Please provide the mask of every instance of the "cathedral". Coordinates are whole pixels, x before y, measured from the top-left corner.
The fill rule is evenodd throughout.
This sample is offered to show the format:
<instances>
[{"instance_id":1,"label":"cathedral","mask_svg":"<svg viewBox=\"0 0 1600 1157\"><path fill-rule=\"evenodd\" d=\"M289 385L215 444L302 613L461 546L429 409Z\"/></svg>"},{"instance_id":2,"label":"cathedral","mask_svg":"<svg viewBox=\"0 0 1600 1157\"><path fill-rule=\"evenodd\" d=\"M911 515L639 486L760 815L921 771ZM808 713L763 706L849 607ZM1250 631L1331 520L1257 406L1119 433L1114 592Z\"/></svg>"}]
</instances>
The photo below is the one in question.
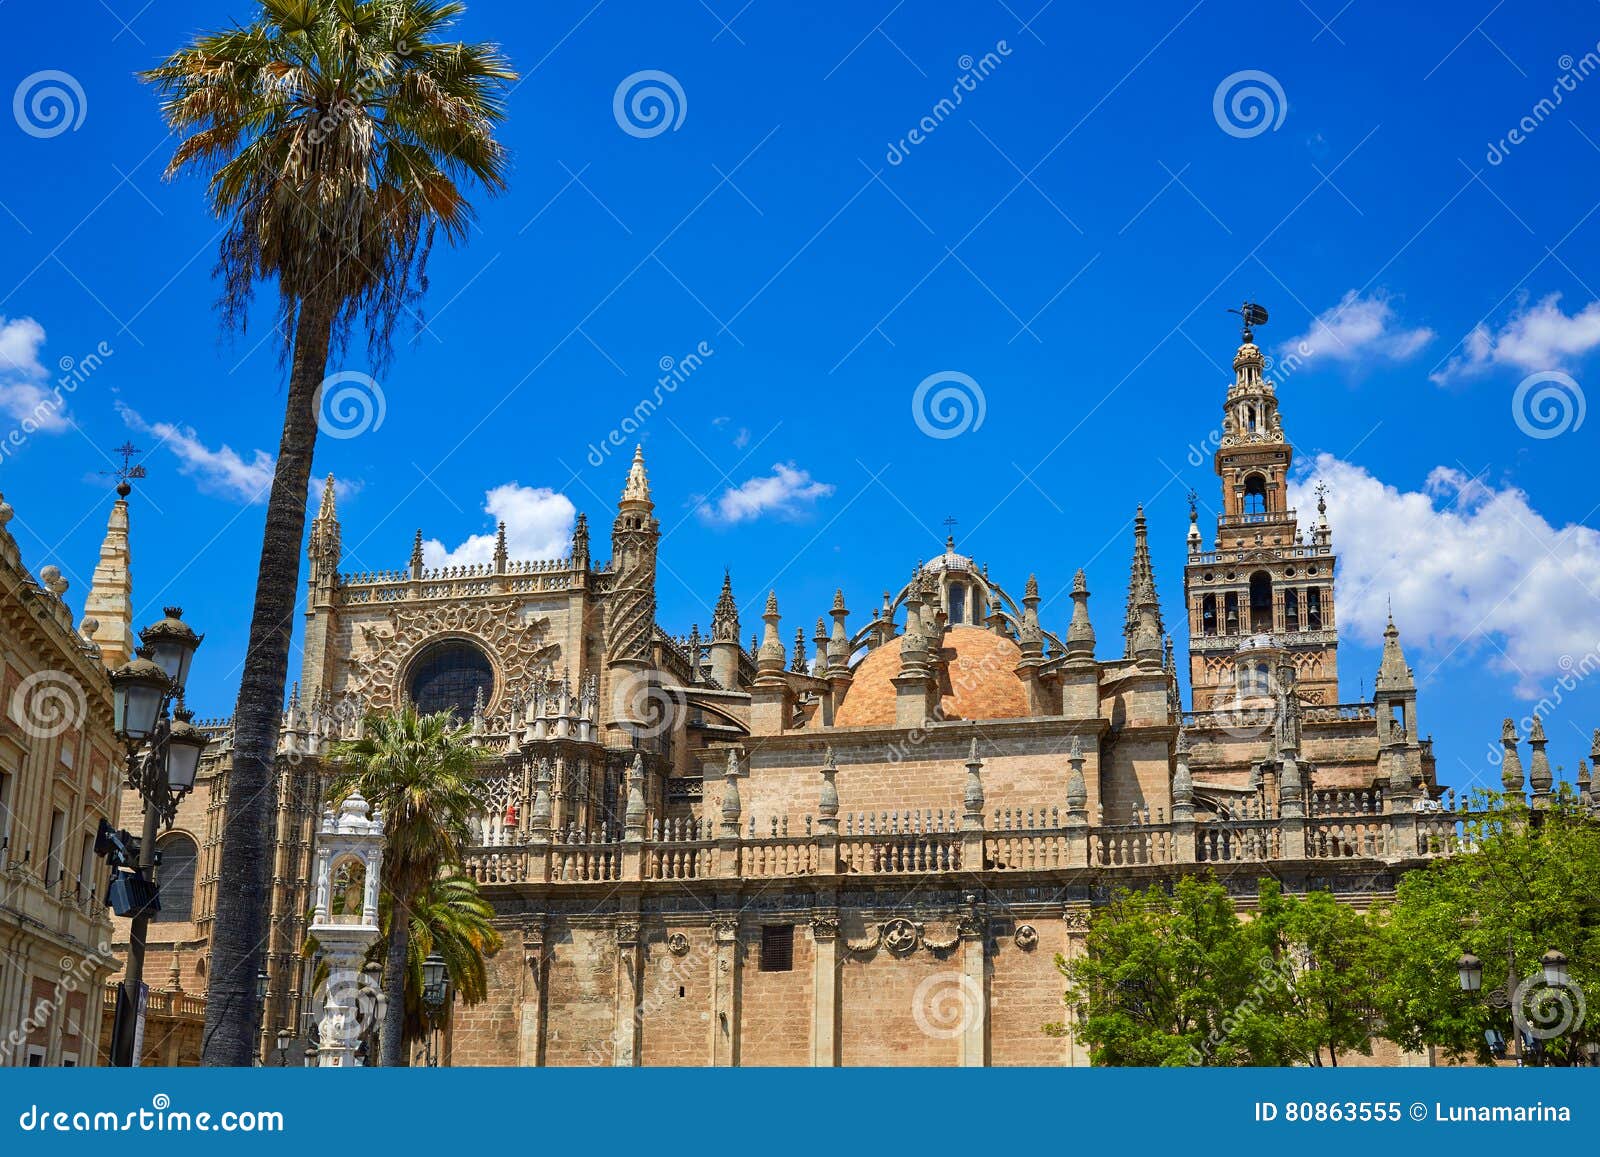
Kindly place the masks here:
<instances>
[{"instance_id":1,"label":"cathedral","mask_svg":"<svg viewBox=\"0 0 1600 1157\"><path fill-rule=\"evenodd\" d=\"M614 514L608 561L592 556L588 520L578 515L567 558L529 562L508 558L503 527L492 563L429 569L419 534L405 569L341 573L341 528L330 479L311 529L303 673L286 710L279 763L278 832L262 1043L267 1056L279 1031L299 1042L313 1017L308 965L299 952L329 743L356 734L364 714L400 705L456 710L481 752L490 803L476 822L466 866L495 908L506 946L491 959L488 1000L449 1014L444 1062L456 1065L1084 1065L1082 1046L1042 1028L1069 1016L1054 958L1080 952L1090 913L1117 890L1212 871L1249 907L1265 873L1293 889L1326 888L1359 907L1388 894L1406 868L1454 850L1463 813L1436 782L1434 754L1418 723L1416 685L1391 621L1369 701L1341 700L1334 539L1323 500L1313 514L1287 506L1293 451L1261 353L1247 327L1234 359L1214 461L1221 511L1209 543L1191 503L1181 624L1164 620L1142 509L1133 520L1129 582L1115 621L1077 573L1064 622L1045 622L1035 579L1010 587L954 545L890 584L878 606L852 611L839 593L825 617L786 627L779 593L767 593L759 624L741 620L736 577L725 577L708 635L672 633L657 618L658 525L644 453L636 450ZM230 741L227 721L213 721L201 789L186 801L173 835L192 841L193 907L151 929L152 984L166 972L180 991L202 991ZM1186 638L1192 704L1183 707L1172 634Z\"/></svg>"}]
</instances>

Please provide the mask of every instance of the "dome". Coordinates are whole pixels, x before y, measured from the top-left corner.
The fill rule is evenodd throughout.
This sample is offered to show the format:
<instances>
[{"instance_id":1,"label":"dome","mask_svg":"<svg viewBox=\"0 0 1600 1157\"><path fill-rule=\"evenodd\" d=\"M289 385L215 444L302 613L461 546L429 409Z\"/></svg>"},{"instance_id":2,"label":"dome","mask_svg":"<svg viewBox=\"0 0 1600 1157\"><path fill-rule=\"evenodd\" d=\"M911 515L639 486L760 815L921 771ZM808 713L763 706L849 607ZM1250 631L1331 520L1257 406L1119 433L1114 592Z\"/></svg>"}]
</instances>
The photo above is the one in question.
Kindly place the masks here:
<instances>
[{"instance_id":1,"label":"dome","mask_svg":"<svg viewBox=\"0 0 1600 1157\"><path fill-rule=\"evenodd\" d=\"M1022 654L1017 644L1005 636L973 626L957 626L946 630L941 649L945 668L941 675L940 707L945 719L1021 718L1029 714L1024 686L1014 673ZM834 724L839 727L890 726L895 724L896 689L893 680L899 675L902 636L872 650L855 668L853 680L836 715Z\"/></svg>"}]
</instances>

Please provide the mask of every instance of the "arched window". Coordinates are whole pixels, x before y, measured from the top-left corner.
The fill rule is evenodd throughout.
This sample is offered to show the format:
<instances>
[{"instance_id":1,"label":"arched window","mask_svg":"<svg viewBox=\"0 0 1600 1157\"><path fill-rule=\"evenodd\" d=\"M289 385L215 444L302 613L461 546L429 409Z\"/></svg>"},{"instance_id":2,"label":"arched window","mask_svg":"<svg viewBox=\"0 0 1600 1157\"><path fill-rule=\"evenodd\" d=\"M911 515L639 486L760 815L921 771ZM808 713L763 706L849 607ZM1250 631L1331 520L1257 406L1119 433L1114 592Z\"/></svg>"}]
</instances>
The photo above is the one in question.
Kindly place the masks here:
<instances>
[{"instance_id":1,"label":"arched window","mask_svg":"<svg viewBox=\"0 0 1600 1157\"><path fill-rule=\"evenodd\" d=\"M1299 593L1293 589L1285 590L1284 601L1286 631L1295 632L1300 629L1299 614Z\"/></svg>"},{"instance_id":2,"label":"arched window","mask_svg":"<svg viewBox=\"0 0 1600 1157\"><path fill-rule=\"evenodd\" d=\"M1249 588L1250 602L1250 628L1252 632L1270 632L1273 628L1272 583L1270 575L1264 571L1258 571L1251 575Z\"/></svg>"},{"instance_id":3,"label":"arched window","mask_svg":"<svg viewBox=\"0 0 1600 1157\"><path fill-rule=\"evenodd\" d=\"M1216 597L1212 593L1203 597L1201 616L1203 633L1208 636L1215 636L1217 632L1217 614Z\"/></svg>"},{"instance_id":4,"label":"arched window","mask_svg":"<svg viewBox=\"0 0 1600 1157\"><path fill-rule=\"evenodd\" d=\"M1244 496L1244 512L1248 515L1260 515L1266 512L1266 480L1260 473L1250 475L1245 479Z\"/></svg>"},{"instance_id":5,"label":"arched window","mask_svg":"<svg viewBox=\"0 0 1600 1157\"><path fill-rule=\"evenodd\" d=\"M494 684L493 669L488 657L474 644L461 639L446 639L428 646L412 665L407 688L409 697L419 712L424 713L453 710L458 720L471 719L479 692L488 701L492 694Z\"/></svg>"},{"instance_id":6,"label":"arched window","mask_svg":"<svg viewBox=\"0 0 1600 1157\"><path fill-rule=\"evenodd\" d=\"M190 922L193 917L196 866L198 851L195 841L189 836L180 832L167 835L158 842L157 850L160 860L158 875L160 909L153 921L160 923Z\"/></svg>"},{"instance_id":7,"label":"arched window","mask_svg":"<svg viewBox=\"0 0 1600 1157\"><path fill-rule=\"evenodd\" d=\"M949 616L951 625L957 625L966 622L966 587L959 583L952 583L949 588Z\"/></svg>"}]
</instances>

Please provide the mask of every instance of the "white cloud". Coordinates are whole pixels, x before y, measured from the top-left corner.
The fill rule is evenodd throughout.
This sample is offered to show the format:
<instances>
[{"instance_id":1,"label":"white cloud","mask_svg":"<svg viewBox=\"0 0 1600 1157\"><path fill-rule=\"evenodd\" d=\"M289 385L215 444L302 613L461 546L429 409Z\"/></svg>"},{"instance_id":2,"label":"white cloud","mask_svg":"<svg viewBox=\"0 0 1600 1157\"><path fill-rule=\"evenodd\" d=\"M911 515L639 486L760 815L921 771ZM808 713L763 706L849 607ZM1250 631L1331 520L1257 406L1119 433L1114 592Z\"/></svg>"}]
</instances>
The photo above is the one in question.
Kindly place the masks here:
<instances>
[{"instance_id":1,"label":"white cloud","mask_svg":"<svg viewBox=\"0 0 1600 1157\"><path fill-rule=\"evenodd\" d=\"M550 559L565 557L569 551L576 512L573 504L567 497L548 488L524 487L513 481L486 491L484 509L496 522L503 520L506 524L508 555L514 560ZM423 549L425 564L431 567L467 565L492 562L497 534L473 534L457 547L448 550L439 539L425 541Z\"/></svg>"},{"instance_id":2,"label":"white cloud","mask_svg":"<svg viewBox=\"0 0 1600 1157\"><path fill-rule=\"evenodd\" d=\"M1509 366L1524 372L1569 369L1575 361L1600 345L1600 301L1592 302L1570 316L1560 310L1560 293L1552 293L1534 305L1517 311L1497 333L1482 322L1462 340L1461 353L1429 377L1441 385L1454 378L1485 372L1495 366Z\"/></svg>"},{"instance_id":3,"label":"white cloud","mask_svg":"<svg viewBox=\"0 0 1600 1157\"><path fill-rule=\"evenodd\" d=\"M39 358L46 336L44 328L32 317L6 318L0 314L0 413L18 421L29 420L36 431L52 433L64 431L69 425L64 412L65 408L51 386L50 373Z\"/></svg>"},{"instance_id":4,"label":"white cloud","mask_svg":"<svg viewBox=\"0 0 1600 1157\"><path fill-rule=\"evenodd\" d=\"M216 495L250 504L265 503L269 497L274 471L274 459L266 452L257 448L246 458L224 443L215 449L203 444L193 427L165 422L149 422L125 403L117 402L116 408L131 429L151 434L160 439L160 445L178 459L180 473L195 479L199 488Z\"/></svg>"},{"instance_id":5,"label":"white cloud","mask_svg":"<svg viewBox=\"0 0 1600 1157\"><path fill-rule=\"evenodd\" d=\"M753 477L736 487L729 487L714 499L703 501L697 506L700 517L708 523L732 525L768 514L784 517L798 517L817 501L834 494L835 486L813 480L807 471L790 462L774 464L772 475Z\"/></svg>"},{"instance_id":6,"label":"white cloud","mask_svg":"<svg viewBox=\"0 0 1600 1157\"><path fill-rule=\"evenodd\" d=\"M1582 525L1554 526L1530 505L1526 494L1515 487L1495 488L1448 467L1435 467L1420 491L1402 491L1381 481L1361 467L1324 454L1290 486L1291 500L1302 512L1315 507L1314 483L1321 479L1329 486L1329 517L1340 562L1337 604L1341 630L1372 644L1379 641L1391 597L1395 619L1418 675L1447 656L1482 653L1492 668L1514 676L1518 692L1533 698L1548 692L1552 678L1567 672L1600 644L1600 531ZM1418 648L1427 651L1431 663L1419 662Z\"/></svg>"},{"instance_id":7,"label":"white cloud","mask_svg":"<svg viewBox=\"0 0 1600 1157\"><path fill-rule=\"evenodd\" d=\"M1346 292L1337 305L1319 314L1305 333L1280 345L1280 360L1291 355L1304 359L1322 359L1345 362L1404 361L1417 353L1435 337L1434 331L1426 327L1406 328L1398 324L1397 314L1388 296L1380 291L1364 298L1354 289Z\"/></svg>"}]
</instances>

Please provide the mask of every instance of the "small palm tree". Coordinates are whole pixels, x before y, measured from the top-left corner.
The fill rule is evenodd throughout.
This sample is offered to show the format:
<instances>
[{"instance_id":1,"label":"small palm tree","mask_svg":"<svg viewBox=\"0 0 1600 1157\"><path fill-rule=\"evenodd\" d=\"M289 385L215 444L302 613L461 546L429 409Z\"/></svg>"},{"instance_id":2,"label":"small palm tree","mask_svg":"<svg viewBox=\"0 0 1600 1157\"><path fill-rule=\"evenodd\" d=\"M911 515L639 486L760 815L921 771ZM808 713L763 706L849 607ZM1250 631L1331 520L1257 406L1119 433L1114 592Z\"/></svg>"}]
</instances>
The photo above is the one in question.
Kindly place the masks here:
<instances>
[{"instance_id":1,"label":"small palm tree","mask_svg":"<svg viewBox=\"0 0 1600 1157\"><path fill-rule=\"evenodd\" d=\"M494 193L504 188L508 157L494 136L506 87L515 77L496 46L449 41L449 27L465 6L437 0L263 0L254 21L200 36L142 76L159 90L167 123L182 139L166 171L169 177L193 171L208 178L208 201L224 224L218 264L223 324L242 331L257 281L276 284L282 349L290 362L286 410L266 519L246 655L234 719L234 748L215 912L203 1058L208 1065L247 1065L253 1056L259 1011L252 992L264 941L271 858L273 764L284 695L319 398L331 349L346 346L353 330L364 330L373 365L385 363L399 314L412 313L426 286L425 263L437 233L453 244L463 239L474 214L462 187L473 182Z\"/></svg>"},{"instance_id":2,"label":"small palm tree","mask_svg":"<svg viewBox=\"0 0 1600 1157\"><path fill-rule=\"evenodd\" d=\"M488 997L486 961L502 947L502 938L491 922L495 913L491 904L482 898L474 879L445 871L417 896L412 904L406 988L406 1041L420 1040L428 1027L421 998L423 985L422 962L436 950L444 960L453 992L468 1006L479 1003Z\"/></svg>"},{"instance_id":3,"label":"small palm tree","mask_svg":"<svg viewBox=\"0 0 1600 1157\"><path fill-rule=\"evenodd\" d=\"M409 960L411 932L418 902L446 866L458 864L470 821L486 804L476 767L479 753L468 742L469 732L448 712L420 714L408 703L395 712L367 716L361 738L336 745L330 756L336 771L328 794L337 802L358 790L383 818L385 842L381 884L385 899L408 918L389 920L384 985L387 1002L382 1037L382 1065L404 1065L406 969L398 963Z\"/></svg>"}]
</instances>

